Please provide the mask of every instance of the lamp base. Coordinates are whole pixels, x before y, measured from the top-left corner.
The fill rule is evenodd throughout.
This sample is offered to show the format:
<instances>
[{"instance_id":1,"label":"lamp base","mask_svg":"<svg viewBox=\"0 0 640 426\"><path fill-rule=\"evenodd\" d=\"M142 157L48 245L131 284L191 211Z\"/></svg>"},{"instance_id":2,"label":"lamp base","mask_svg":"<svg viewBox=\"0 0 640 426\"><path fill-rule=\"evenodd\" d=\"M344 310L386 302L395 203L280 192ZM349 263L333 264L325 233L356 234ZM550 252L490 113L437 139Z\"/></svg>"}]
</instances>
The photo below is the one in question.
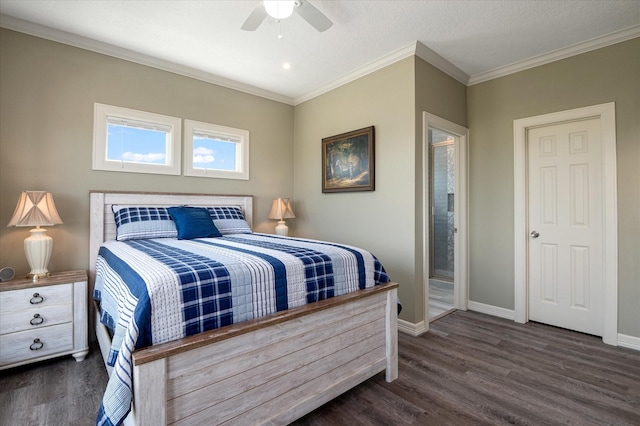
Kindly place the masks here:
<instances>
[{"instance_id":1,"label":"lamp base","mask_svg":"<svg viewBox=\"0 0 640 426\"><path fill-rule=\"evenodd\" d=\"M49 262L52 250L53 243L52 238L46 235L46 229L42 228L35 228L30 230L31 235L24 240L24 248L26 257L31 270L27 277L35 279L50 276L47 266Z\"/></svg>"},{"instance_id":2,"label":"lamp base","mask_svg":"<svg viewBox=\"0 0 640 426\"><path fill-rule=\"evenodd\" d=\"M288 227L285 222L284 220L280 220L275 228L275 231L276 235L284 236L288 236Z\"/></svg>"},{"instance_id":3,"label":"lamp base","mask_svg":"<svg viewBox=\"0 0 640 426\"><path fill-rule=\"evenodd\" d=\"M32 279L34 282L39 280L39 279L48 277L52 274L51 273L47 271L48 272L36 274L30 273L25 276L28 279Z\"/></svg>"}]
</instances>

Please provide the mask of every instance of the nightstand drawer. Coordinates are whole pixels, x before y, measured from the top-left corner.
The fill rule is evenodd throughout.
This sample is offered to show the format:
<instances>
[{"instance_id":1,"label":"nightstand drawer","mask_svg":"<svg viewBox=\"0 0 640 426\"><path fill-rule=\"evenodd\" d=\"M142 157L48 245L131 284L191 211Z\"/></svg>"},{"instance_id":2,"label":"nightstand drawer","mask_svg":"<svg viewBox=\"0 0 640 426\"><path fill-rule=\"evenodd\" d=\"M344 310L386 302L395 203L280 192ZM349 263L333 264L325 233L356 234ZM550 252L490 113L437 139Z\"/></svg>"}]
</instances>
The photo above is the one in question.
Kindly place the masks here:
<instances>
[{"instance_id":1,"label":"nightstand drawer","mask_svg":"<svg viewBox=\"0 0 640 426\"><path fill-rule=\"evenodd\" d=\"M21 332L0 336L0 365L10 364L16 362L23 361L73 349L73 324L72 322L39 329Z\"/></svg>"},{"instance_id":2,"label":"nightstand drawer","mask_svg":"<svg viewBox=\"0 0 640 426\"><path fill-rule=\"evenodd\" d=\"M30 308L19 311L0 313L0 335L20 331L33 330L44 327L73 321L73 311L71 303L64 305L35 305L35 307Z\"/></svg>"},{"instance_id":3,"label":"nightstand drawer","mask_svg":"<svg viewBox=\"0 0 640 426\"><path fill-rule=\"evenodd\" d=\"M56 285L36 287L18 290L8 291L0 293L0 314L37 307L56 305L69 305L73 299L73 291L72 293L73 284L65 284L61 285Z\"/></svg>"}]
</instances>

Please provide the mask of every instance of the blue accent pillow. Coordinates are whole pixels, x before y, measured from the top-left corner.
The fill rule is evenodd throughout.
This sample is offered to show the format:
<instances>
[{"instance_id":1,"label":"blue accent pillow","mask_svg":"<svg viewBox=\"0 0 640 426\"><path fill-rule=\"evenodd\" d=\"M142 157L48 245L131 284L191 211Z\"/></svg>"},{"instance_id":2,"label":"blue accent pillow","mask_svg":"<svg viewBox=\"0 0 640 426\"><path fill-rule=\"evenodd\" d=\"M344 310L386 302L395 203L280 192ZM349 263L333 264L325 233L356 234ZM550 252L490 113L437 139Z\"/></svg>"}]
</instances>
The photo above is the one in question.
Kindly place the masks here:
<instances>
[{"instance_id":1,"label":"blue accent pillow","mask_svg":"<svg viewBox=\"0 0 640 426\"><path fill-rule=\"evenodd\" d=\"M112 209L116 226L116 240L122 241L138 239L159 238L176 238L178 234L176 227L166 208L162 207L132 206L124 206L112 205Z\"/></svg>"},{"instance_id":2,"label":"blue accent pillow","mask_svg":"<svg viewBox=\"0 0 640 426\"><path fill-rule=\"evenodd\" d=\"M167 209L176 225L179 240L200 238L221 237L222 235L216 227L210 217L208 210L204 208L190 207L171 207Z\"/></svg>"},{"instance_id":3,"label":"blue accent pillow","mask_svg":"<svg viewBox=\"0 0 640 426\"><path fill-rule=\"evenodd\" d=\"M213 207L206 207L213 222L222 235L237 234L249 234L253 232L246 220L241 208L237 206L217 206Z\"/></svg>"}]
</instances>

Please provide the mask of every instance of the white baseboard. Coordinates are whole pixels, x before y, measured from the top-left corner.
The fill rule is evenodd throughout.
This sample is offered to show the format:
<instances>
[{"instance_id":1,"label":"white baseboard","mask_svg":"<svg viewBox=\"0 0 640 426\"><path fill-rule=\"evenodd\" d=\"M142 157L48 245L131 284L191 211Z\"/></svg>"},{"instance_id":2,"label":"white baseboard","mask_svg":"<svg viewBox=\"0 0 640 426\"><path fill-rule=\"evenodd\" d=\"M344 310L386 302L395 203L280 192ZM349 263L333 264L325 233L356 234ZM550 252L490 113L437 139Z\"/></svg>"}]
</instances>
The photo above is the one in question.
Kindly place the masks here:
<instances>
[{"instance_id":1,"label":"white baseboard","mask_svg":"<svg viewBox=\"0 0 640 426\"><path fill-rule=\"evenodd\" d=\"M428 327L426 326L424 320L416 324L406 321L407 320L398 319L398 331L408 334L414 337L420 336L428 331Z\"/></svg>"},{"instance_id":2,"label":"white baseboard","mask_svg":"<svg viewBox=\"0 0 640 426\"><path fill-rule=\"evenodd\" d=\"M619 346L640 351L640 337L630 336L631 335L617 334L617 340L618 346Z\"/></svg>"},{"instance_id":3,"label":"white baseboard","mask_svg":"<svg viewBox=\"0 0 640 426\"><path fill-rule=\"evenodd\" d=\"M511 320L515 320L515 312L516 311L495 306L472 301L470 300L468 303L468 309L473 311L482 313L502 318Z\"/></svg>"}]
</instances>

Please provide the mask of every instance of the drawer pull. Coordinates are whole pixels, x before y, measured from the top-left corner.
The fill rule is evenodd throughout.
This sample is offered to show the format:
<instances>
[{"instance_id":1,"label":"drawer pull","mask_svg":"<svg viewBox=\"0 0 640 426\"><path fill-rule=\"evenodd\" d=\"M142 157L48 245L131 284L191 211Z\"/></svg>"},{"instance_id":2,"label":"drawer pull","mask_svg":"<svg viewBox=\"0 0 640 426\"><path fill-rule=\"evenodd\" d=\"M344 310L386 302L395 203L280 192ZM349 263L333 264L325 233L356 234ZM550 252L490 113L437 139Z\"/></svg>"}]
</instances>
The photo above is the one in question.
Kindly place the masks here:
<instances>
[{"instance_id":1,"label":"drawer pull","mask_svg":"<svg viewBox=\"0 0 640 426\"><path fill-rule=\"evenodd\" d=\"M34 351L42 349L44 345L44 343L39 340L41 339L36 338L30 346L30 350Z\"/></svg>"},{"instance_id":2,"label":"drawer pull","mask_svg":"<svg viewBox=\"0 0 640 426\"><path fill-rule=\"evenodd\" d=\"M34 293L32 298L30 299L30 303L33 304L39 304L43 302L44 300L44 298L37 293Z\"/></svg>"},{"instance_id":3,"label":"drawer pull","mask_svg":"<svg viewBox=\"0 0 640 426\"><path fill-rule=\"evenodd\" d=\"M39 325L43 323L44 322L44 318L39 315L41 314L36 313L32 319L30 320L30 324L36 326L34 325Z\"/></svg>"}]
</instances>

